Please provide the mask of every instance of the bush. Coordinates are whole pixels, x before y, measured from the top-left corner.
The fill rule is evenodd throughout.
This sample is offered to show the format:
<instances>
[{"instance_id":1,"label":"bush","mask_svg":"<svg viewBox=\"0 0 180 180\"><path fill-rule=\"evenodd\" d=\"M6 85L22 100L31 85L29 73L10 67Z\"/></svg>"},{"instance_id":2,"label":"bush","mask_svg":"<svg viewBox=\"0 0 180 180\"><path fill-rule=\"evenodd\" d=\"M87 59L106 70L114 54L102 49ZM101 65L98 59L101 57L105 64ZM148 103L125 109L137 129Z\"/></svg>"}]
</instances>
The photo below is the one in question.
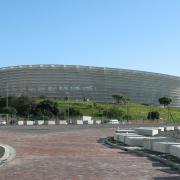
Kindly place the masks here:
<instances>
[{"instance_id":1,"label":"bush","mask_svg":"<svg viewBox=\"0 0 180 180\"><path fill-rule=\"evenodd\" d=\"M161 118L160 117L160 113L156 111L152 111L154 112L149 112L147 117L149 120L153 120Z\"/></svg>"}]
</instances>

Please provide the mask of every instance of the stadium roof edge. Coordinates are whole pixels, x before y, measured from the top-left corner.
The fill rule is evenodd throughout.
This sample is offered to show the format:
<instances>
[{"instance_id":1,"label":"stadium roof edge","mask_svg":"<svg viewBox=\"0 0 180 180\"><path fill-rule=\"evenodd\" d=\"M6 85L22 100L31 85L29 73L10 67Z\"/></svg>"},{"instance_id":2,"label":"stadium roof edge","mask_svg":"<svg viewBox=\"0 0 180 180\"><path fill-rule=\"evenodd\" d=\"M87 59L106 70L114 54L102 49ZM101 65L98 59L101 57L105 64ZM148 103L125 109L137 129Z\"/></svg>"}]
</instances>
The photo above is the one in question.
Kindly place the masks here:
<instances>
[{"instance_id":1,"label":"stadium roof edge","mask_svg":"<svg viewBox=\"0 0 180 180\"><path fill-rule=\"evenodd\" d=\"M96 69L113 70L119 71L118 70L130 72L135 73L140 73L149 74L153 75L152 74L161 76L165 76L177 78L180 78L180 76L171 75L162 73L152 72L145 71L139 70L126 69L120 68L105 67L93 66L77 65L71 65L55 64L32 64L28 65L20 65L14 66L0 67L0 71L3 70L7 70L23 68L31 68L36 67L36 68L40 67L40 68L44 67L48 68L47 67L51 68L58 67L70 67L81 68Z\"/></svg>"}]
</instances>

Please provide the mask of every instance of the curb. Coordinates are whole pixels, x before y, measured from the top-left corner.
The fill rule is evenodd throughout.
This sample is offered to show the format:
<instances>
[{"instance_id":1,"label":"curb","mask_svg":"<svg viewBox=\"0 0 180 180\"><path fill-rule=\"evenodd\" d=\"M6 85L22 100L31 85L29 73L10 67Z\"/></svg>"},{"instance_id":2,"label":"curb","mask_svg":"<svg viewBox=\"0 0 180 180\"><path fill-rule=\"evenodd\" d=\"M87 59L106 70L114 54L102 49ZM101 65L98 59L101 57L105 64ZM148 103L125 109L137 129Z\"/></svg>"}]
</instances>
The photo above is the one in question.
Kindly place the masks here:
<instances>
[{"instance_id":1,"label":"curb","mask_svg":"<svg viewBox=\"0 0 180 180\"><path fill-rule=\"evenodd\" d=\"M15 149L8 145L4 144L0 144L0 148L1 146L4 150L4 153L2 157L0 159L0 166L1 166L11 161L15 158L16 154L16 153Z\"/></svg>"},{"instance_id":2,"label":"curb","mask_svg":"<svg viewBox=\"0 0 180 180\"><path fill-rule=\"evenodd\" d=\"M133 152L137 153L139 155L148 157L152 159L160 162L177 170L180 172L180 165L176 164L176 163L166 159L162 158L158 156L147 153L142 151L137 151L139 150L143 150L143 148L137 147L126 147L111 143L107 138L104 141L104 143L112 147L126 151Z\"/></svg>"}]
</instances>

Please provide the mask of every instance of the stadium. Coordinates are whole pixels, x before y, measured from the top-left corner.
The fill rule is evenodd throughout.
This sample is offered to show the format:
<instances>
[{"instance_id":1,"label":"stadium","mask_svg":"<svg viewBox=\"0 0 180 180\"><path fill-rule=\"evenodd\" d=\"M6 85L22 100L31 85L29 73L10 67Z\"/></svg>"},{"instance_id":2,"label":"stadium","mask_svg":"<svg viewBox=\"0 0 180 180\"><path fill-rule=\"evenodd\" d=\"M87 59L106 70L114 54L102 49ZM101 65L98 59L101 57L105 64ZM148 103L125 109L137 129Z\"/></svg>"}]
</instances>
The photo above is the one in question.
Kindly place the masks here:
<instances>
[{"instance_id":1,"label":"stadium","mask_svg":"<svg viewBox=\"0 0 180 180\"><path fill-rule=\"evenodd\" d=\"M121 69L85 66L69 65L24 65L22 66L17 66L0 68L0 96L16 96L27 95L32 97L45 96L51 98L62 98L67 97L71 99L78 100L85 98L87 98L95 102L113 102L112 95L117 94L127 95L133 103L150 104L157 105L159 97L168 96L173 99L172 106L176 107L180 107L180 77L173 76L162 74L139 71Z\"/></svg>"}]
</instances>

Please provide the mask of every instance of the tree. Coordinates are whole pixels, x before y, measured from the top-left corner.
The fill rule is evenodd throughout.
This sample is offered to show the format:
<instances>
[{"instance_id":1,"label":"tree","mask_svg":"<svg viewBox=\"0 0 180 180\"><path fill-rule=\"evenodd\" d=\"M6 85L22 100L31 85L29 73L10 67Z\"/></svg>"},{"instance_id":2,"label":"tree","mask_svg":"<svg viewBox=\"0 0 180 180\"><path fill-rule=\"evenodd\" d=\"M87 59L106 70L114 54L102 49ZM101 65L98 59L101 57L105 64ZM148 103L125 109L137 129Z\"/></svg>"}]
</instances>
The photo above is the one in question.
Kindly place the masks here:
<instances>
[{"instance_id":1,"label":"tree","mask_svg":"<svg viewBox=\"0 0 180 180\"><path fill-rule=\"evenodd\" d=\"M128 96L120 96L120 101L121 99L122 103L126 105L127 104L129 104L127 103L131 100L130 99Z\"/></svg>"},{"instance_id":2,"label":"tree","mask_svg":"<svg viewBox=\"0 0 180 180\"><path fill-rule=\"evenodd\" d=\"M171 104L172 100L170 97L168 97L164 96L164 97L159 98L159 103L162 105L164 105L164 107L169 106Z\"/></svg>"},{"instance_id":3,"label":"tree","mask_svg":"<svg viewBox=\"0 0 180 180\"><path fill-rule=\"evenodd\" d=\"M18 98L17 98L15 102L14 103L13 107L16 108L18 116L19 115L25 117L29 116L30 113L32 108L33 103L33 99L30 97L26 96L22 96Z\"/></svg>"},{"instance_id":4,"label":"tree","mask_svg":"<svg viewBox=\"0 0 180 180\"><path fill-rule=\"evenodd\" d=\"M45 116L49 117L56 116L60 113L59 112L58 104L50 100L46 100L42 101L37 104L33 107L33 114L36 115L41 116Z\"/></svg>"},{"instance_id":5,"label":"tree","mask_svg":"<svg viewBox=\"0 0 180 180\"><path fill-rule=\"evenodd\" d=\"M129 97L124 95L119 95L115 94L111 96L113 97L113 98L116 102L118 105L120 103L125 105L130 101Z\"/></svg>"},{"instance_id":6,"label":"tree","mask_svg":"<svg viewBox=\"0 0 180 180\"><path fill-rule=\"evenodd\" d=\"M13 96L9 96L8 99L8 106L13 107L15 107L15 103L17 99L17 97ZM0 100L0 107L2 108L6 107L7 103L6 105L7 101L7 97L1 97Z\"/></svg>"},{"instance_id":7,"label":"tree","mask_svg":"<svg viewBox=\"0 0 180 180\"><path fill-rule=\"evenodd\" d=\"M40 95L38 98L44 100L48 98L44 95Z\"/></svg>"},{"instance_id":8,"label":"tree","mask_svg":"<svg viewBox=\"0 0 180 180\"><path fill-rule=\"evenodd\" d=\"M169 106L171 104L172 100L170 97L165 96L160 98L159 99L159 103L162 105L164 105L164 107L167 107L168 117L168 121L170 118L169 119L170 115L170 111Z\"/></svg>"},{"instance_id":9,"label":"tree","mask_svg":"<svg viewBox=\"0 0 180 180\"><path fill-rule=\"evenodd\" d=\"M116 94L113 94L112 97L115 101L118 105L120 102L121 96Z\"/></svg>"},{"instance_id":10,"label":"tree","mask_svg":"<svg viewBox=\"0 0 180 180\"><path fill-rule=\"evenodd\" d=\"M14 115L17 113L16 109L13 107L4 107L1 112L5 114Z\"/></svg>"}]
</instances>

